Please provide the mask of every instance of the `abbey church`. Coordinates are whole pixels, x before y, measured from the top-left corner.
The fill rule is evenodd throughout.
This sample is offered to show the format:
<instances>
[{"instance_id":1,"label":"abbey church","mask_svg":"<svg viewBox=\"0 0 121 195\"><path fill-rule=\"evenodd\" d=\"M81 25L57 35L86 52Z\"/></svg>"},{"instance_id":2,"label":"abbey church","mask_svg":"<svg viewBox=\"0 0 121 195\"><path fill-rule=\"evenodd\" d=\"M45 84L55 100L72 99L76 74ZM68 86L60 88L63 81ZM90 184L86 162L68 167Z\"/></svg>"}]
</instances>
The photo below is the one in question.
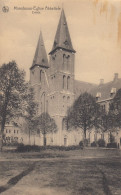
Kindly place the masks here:
<instances>
[{"instance_id":1,"label":"abbey church","mask_svg":"<svg viewBox=\"0 0 121 195\"><path fill-rule=\"evenodd\" d=\"M73 47L68 27L65 15L64 10L62 9L60 18L55 37L52 49L49 54L49 63L48 60L47 55L41 31L39 38L32 65L30 68L30 82L35 91L36 100L39 104L39 114L46 112L54 119L56 123L58 128L58 132L56 134L48 136L47 140L47 144L62 145L69 145L78 144L82 136L79 132L70 132L70 133L66 131L64 123L64 119L67 114L68 108L72 105L74 101L82 92L86 91L91 93L96 96L100 94L100 90L104 91L105 86L102 81L100 87L92 84L75 80L74 76L75 58L76 51ZM119 89L121 86L121 79L118 79L117 73L115 76L117 80L113 86L111 85L108 89L108 95L110 98L110 90L112 90L118 87ZM106 99L109 97L104 97L103 102L104 105L104 99Z\"/></svg>"},{"instance_id":2,"label":"abbey church","mask_svg":"<svg viewBox=\"0 0 121 195\"><path fill-rule=\"evenodd\" d=\"M73 48L66 19L65 15L64 10L62 10L54 41L52 49L49 54L49 63L48 61L46 52L43 39L42 37L42 33L40 33L40 35L37 46L34 58L33 63L30 69L30 81L31 85L35 90L36 100L39 104L39 115L43 112L48 112L50 116L54 119L57 125L58 129L58 133L56 133L56 139L51 139L54 144L62 145L67 142L67 135L63 133L64 129L64 119L66 115L68 107L70 107L74 101L75 97L74 86L74 63L75 55L76 51ZM51 142L48 139L47 142Z\"/></svg>"}]
</instances>

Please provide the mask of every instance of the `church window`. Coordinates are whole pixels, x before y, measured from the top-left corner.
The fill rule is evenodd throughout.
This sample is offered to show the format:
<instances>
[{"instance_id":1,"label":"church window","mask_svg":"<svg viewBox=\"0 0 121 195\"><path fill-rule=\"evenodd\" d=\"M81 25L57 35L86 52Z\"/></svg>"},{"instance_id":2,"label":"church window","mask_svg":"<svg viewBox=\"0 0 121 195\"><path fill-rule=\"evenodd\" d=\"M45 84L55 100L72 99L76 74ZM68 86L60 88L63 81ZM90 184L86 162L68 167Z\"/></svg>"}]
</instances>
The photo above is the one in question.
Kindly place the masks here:
<instances>
[{"instance_id":1,"label":"church window","mask_svg":"<svg viewBox=\"0 0 121 195\"><path fill-rule=\"evenodd\" d=\"M64 146L67 146L67 137L64 137Z\"/></svg>"},{"instance_id":2,"label":"church window","mask_svg":"<svg viewBox=\"0 0 121 195\"><path fill-rule=\"evenodd\" d=\"M70 64L70 56L68 54L67 59L67 70L69 70L70 66L69 68Z\"/></svg>"},{"instance_id":3,"label":"church window","mask_svg":"<svg viewBox=\"0 0 121 195\"><path fill-rule=\"evenodd\" d=\"M40 70L40 83L42 80L42 70Z\"/></svg>"},{"instance_id":4,"label":"church window","mask_svg":"<svg viewBox=\"0 0 121 195\"><path fill-rule=\"evenodd\" d=\"M64 69L66 57L64 53L63 56L63 69Z\"/></svg>"},{"instance_id":5,"label":"church window","mask_svg":"<svg viewBox=\"0 0 121 195\"><path fill-rule=\"evenodd\" d=\"M43 112L42 101L41 103L41 114Z\"/></svg>"},{"instance_id":6,"label":"church window","mask_svg":"<svg viewBox=\"0 0 121 195\"><path fill-rule=\"evenodd\" d=\"M67 104L70 104L70 97L68 95L67 100Z\"/></svg>"},{"instance_id":7,"label":"church window","mask_svg":"<svg viewBox=\"0 0 121 195\"><path fill-rule=\"evenodd\" d=\"M65 85L66 77L64 74L63 79L63 89L65 89Z\"/></svg>"},{"instance_id":8,"label":"church window","mask_svg":"<svg viewBox=\"0 0 121 195\"><path fill-rule=\"evenodd\" d=\"M68 75L67 80L67 90L70 89L70 77Z\"/></svg>"},{"instance_id":9,"label":"church window","mask_svg":"<svg viewBox=\"0 0 121 195\"><path fill-rule=\"evenodd\" d=\"M43 95L43 100L44 110L43 110L45 113L45 92Z\"/></svg>"},{"instance_id":10,"label":"church window","mask_svg":"<svg viewBox=\"0 0 121 195\"><path fill-rule=\"evenodd\" d=\"M63 96L63 100L65 101L65 96Z\"/></svg>"},{"instance_id":11,"label":"church window","mask_svg":"<svg viewBox=\"0 0 121 195\"><path fill-rule=\"evenodd\" d=\"M64 118L62 121L62 130L64 130Z\"/></svg>"},{"instance_id":12,"label":"church window","mask_svg":"<svg viewBox=\"0 0 121 195\"><path fill-rule=\"evenodd\" d=\"M62 120L62 130L67 130L67 128L66 119L64 117Z\"/></svg>"},{"instance_id":13,"label":"church window","mask_svg":"<svg viewBox=\"0 0 121 195\"><path fill-rule=\"evenodd\" d=\"M48 101L46 101L46 112L48 112Z\"/></svg>"}]
</instances>

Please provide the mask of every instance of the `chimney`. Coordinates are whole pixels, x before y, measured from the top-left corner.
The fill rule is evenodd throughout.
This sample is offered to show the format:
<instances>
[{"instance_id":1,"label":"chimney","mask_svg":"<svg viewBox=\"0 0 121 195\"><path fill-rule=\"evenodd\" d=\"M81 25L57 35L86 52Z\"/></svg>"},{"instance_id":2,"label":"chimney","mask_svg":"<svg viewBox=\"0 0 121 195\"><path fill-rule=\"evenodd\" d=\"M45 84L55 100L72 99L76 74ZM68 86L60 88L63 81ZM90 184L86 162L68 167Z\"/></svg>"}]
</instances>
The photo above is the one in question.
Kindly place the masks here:
<instances>
[{"instance_id":1,"label":"chimney","mask_svg":"<svg viewBox=\"0 0 121 195\"><path fill-rule=\"evenodd\" d=\"M103 85L104 83L104 79L100 79L100 85Z\"/></svg>"},{"instance_id":2,"label":"chimney","mask_svg":"<svg viewBox=\"0 0 121 195\"><path fill-rule=\"evenodd\" d=\"M115 73L114 76L114 81L117 81L118 79L118 73Z\"/></svg>"}]
</instances>

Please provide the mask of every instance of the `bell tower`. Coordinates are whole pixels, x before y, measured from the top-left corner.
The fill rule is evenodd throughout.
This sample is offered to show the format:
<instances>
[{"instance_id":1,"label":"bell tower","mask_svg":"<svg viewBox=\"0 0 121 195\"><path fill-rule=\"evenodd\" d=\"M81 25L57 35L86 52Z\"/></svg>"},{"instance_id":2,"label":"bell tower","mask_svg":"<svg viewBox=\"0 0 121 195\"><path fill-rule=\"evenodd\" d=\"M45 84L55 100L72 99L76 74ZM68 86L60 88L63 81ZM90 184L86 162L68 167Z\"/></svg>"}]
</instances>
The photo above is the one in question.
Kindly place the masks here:
<instances>
[{"instance_id":1,"label":"bell tower","mask_svg":"<svg viewBox=\"0 0 121 195\"><path fill-rule=\"evenodd\" d=\"M38 115L39 114L43 112L46 112L47 106L46 107L47 97L47 92L48 88L47 84L48 80L47 82L48 67L49 68L47 56L46 52L42 35L42 32L40 32L39 40L38 41L37 46L34 57L32 65L30 69L30 85L34 88L35 94L35 99L39 104L39 111Z\"/></svg>"},{"instance_id":2,"label":"bell tower","mask_svg":"<svg viewBox=\"0 0 121 195\"><path fill-rule=\"evenodd\" d=\"M53 117L55 120L57 124L59 132L58 139L57 143L59 141L60 145L64 145L64 133L66 130L66 126L64 123L64 118L66 117L68 108L73 104L74 100L74 65L75 51L73 48L67 23L65 15L64 10L62 9L60 18L55 37L52 49L49 54L50 56L50 65L49 76L50 86L51 93L49 93L50 99L50 113Z\"/></svg>"}]
</instances>

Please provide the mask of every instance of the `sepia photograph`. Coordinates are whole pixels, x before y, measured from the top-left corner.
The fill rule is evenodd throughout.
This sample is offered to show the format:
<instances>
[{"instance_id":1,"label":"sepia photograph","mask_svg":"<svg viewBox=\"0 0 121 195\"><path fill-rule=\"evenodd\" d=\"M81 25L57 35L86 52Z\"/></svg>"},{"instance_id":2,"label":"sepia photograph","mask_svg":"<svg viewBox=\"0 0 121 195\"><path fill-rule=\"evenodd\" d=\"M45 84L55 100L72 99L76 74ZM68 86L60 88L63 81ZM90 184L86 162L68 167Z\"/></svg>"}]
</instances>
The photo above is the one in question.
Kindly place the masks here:
<instances>
[{"instance_id":1,"label":"sepia photograph","mask_svg":"<svg viewBox=\"0 0 121 195\"><path fill-rule=\"evenodd\" d=\"M121 195L121 0L16 0L0 0L0 194L5 195Z\"/></svg>"}]
</instances>

